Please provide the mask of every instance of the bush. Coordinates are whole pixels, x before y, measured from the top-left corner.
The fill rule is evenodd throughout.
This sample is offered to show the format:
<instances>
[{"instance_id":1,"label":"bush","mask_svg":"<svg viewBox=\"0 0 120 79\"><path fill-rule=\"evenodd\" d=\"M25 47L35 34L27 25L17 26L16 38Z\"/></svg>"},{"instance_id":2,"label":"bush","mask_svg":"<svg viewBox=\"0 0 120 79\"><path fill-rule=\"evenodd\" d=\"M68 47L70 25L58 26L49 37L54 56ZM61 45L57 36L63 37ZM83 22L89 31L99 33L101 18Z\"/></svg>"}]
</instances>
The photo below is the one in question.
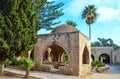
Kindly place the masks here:
<instances>
[{"instance_id":1,"label":"bush","mask_svg":"<svg viewBox=\"0 0 120 79\"><path fill-rule=\"evenodd\" d=\"M6 67L10 65L11 63L12 62L8 59L7 58L5 62L4 63L5 68Z\"/></svg>"},{"instance_id":2,"label":"bush","mask_svg":"<svg viewBox=\"0 0 120 79\"><path fill-rule=\"evenodd\" d=\"M64 61L68 63L69 62L69 58L66 52L64 52Z\"/></svg>"},{"instance_id":3,"label":"bush","mask_svg":"<svg viewBox=\"0 0 120 79\"><path fill-rule=\"evenodd\" d=\"M23 63L22 63L25 68L28 69L30 69L35 66L33 65L35 64L33 60L26 58L24 58L23 61Z\"/></svg>"},{"instance_id":4,"label":"bush","mask_svg":"<svg viewBox=\"0 0 120 79\"><path fill-rule=\"evenodd\" d=\"M105 63L103 63L97 60L93 60L91 63L92 68L96 67L94 66L101 67L105 66Z\"/></svg>"},{"instance_id":5,"label":"bush","mask_svg":"<svg viewBox=\"0 0 120 79\"><path fill-rule=\"evenodd\" d=\"M23 61L24 60L18 60L14 57L11 61L12 62L11 65L18 66L18 65L22 65Z\"/></svg>"}]
</instances>

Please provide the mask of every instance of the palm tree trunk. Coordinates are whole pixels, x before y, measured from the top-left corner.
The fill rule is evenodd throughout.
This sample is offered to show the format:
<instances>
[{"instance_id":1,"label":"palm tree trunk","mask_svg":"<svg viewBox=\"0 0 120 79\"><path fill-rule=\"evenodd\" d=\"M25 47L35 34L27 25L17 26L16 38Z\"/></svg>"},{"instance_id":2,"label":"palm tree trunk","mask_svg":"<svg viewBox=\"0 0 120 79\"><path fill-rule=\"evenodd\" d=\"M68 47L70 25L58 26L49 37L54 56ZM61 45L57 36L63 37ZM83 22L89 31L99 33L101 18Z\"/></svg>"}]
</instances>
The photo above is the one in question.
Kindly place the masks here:
<instances>
[{"instance_id":1,"label":"palm tree trunk","mask_svg":"<svg viewBox=\"0 0 120 79\"><path fill-rule=\"evenodd\" d=\"M25 78L29 78L29 69L27 69L26 72Z\"/></svg>"},{"instance_id":2,"label":"palm tree trunk","mask_svg":"<svg viewBox=\"0 0 120 79\"><path fill-rule=\"evenodd\" d=\"M0 62L0 76L4 75L3 74L4 64L4 62Z\"/></svg>"},{"instance_id":3,"label":"palm tree trunk","mask_svg":"<svg viewBox=\"0 0 120 79\"><path fill-rule=\"evenodd\" d=\"M89 24L89 37L91 41L91 24Z\"/></svg>"}]
</instances>

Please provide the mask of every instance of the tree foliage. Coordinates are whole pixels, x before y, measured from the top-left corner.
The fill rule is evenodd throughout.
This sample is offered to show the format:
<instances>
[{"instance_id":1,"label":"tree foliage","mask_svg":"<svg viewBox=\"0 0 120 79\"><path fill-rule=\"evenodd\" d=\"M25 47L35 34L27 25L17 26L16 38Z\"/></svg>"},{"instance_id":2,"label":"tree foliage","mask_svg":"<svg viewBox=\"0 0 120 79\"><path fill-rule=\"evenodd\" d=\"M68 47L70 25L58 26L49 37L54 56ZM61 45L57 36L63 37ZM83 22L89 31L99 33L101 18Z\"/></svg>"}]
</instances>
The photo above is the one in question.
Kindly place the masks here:
<instances>
[{"instance_id":1,"label":"tree foliage","mask_svg":"<svg viewBox=\"0 0 120 79\"><path fill-rule=\"evenodd\" d=\"M37 39L37 37L36 32L37 34L37 29L35 27L36 16L33 12L34 10L34 6L32 0L0 0L0 10L1 8L0 17L1 15L0 20L0 55L2 60L3 58L3 62L6 58L12 58L14 56L18 56L20 55L28 52L28 50L32 49L34 44L36 43Z\"/></svg>"},{"instance_id":2,"label":"tree foliage","mask_svg":"<svg viewBox=\"0 0 120 79\"><path fill-rule=\"evenodd\" d=\"M39 29L39 27L44 28L49 30L53 28L50 26L58 24L62 21L54 21L63 15L65 13L62 12L63 10L61 7L65 4L61 2L56 4L53 0L53 2L48 2L45 0L35 0L35 5L36 3L35 8L36 6L36 11L38 14L38 19L39 19L37 23L38 27L38 31Z\"/></svg>"},{"instance_id":3,"label":"tree foliage","mask_svg":"<svg viewBox=\"0 0 120 79\"><path fill-rule=\"evenodd\" d=\"M0 0L0 65L4 65L3 64L6 59L10 59L14 57L14 56L18 56L27 54L29 50L32 50L34 45L37 41L38 36L37 35L37 31L41 28L49 29L51 28L50 26L58 23L60 22L54 22L52 21L59 17L63 15L62 10L63 9L58 9L63 6L63 3L55 4L53 3L55 2L48 2L45 0ZM29 69L27 69L27 73L29 73Z\"/></svg>"},{"instance_id":4,"label":"tree foliage","mask_svg":"<svg viewBox=\"0 0 120 79\"><path fill-rule=\"evenodd\" d=\"M91 46L101 46L105 47L106 46L111 46L115 49L119 48L120 46L119 46L116 44L114 42L111 38L106 39L104 38L98 38L98 41L93 42L92 41Z\"/></svg>"},{"instance_id":5,"label":"tree foliage","mask_svg":"<svg viewBox=\"0 0 120 79\"><path fill-rule=\"evenodd\" d=\"M60 22L54 22L52 21L59 17L63 15L62 10L63 9L59 9L63 6L63 3L60 3L56 4L53 2L48 2L45 0L0 0L0 55L2 60L4 60L9 57L10 58L12 58L14 56L18 56L22 54L24 55L24 54L28 52L28 50L32 49L37 40L37 31L41 28L49 29L51 28L50 26L58 23Z\"/></svg>"},{"instance_id":6,"label":"tree foliage","mask_svg":"<svg viewBox=\"0 0 120 79\"><path fill-rule=\"evenodd\" d=\"M96 11L98 9L94 6L96 5L88 5L87 7L86 5L83 11L81 17L82 15L82 19L85 19L86 22L89 26L89 37L91 40L91 24L93 24L96 20L98 15Z\"/></svg>"},{"instance_id":7,"label":"tree foliage","mask_svg":"<svg viewBox=\"0 0 120 79\"><path fill-rule=\"evenodd\" d=\"M72 25L70 26L76 27L78 25L74 22L69 20L67 21L66 22L67 25Z\"/></svg>"}]
</instances>

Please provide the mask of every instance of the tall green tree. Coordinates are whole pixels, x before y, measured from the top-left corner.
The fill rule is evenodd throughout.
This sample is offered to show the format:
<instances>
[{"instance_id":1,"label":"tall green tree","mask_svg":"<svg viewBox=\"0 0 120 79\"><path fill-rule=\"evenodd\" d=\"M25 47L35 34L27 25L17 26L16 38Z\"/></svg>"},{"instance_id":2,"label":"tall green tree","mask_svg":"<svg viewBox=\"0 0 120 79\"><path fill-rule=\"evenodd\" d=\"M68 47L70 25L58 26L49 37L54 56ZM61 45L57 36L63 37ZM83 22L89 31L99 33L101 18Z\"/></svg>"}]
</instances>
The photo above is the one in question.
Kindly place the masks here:
<instances>
[{"instance_id":1,"label":"tall green tree","mask_svg":"<svg viewBox=\"0 0 120 79\"><path fill-rule=\"evenodd\" d=\"M86 5L82 13L82 19L85 19L86 22L89 26L89 37L91 40L91 24L93 24L97 18L98 14L96 13L96 9L95 5L88 5L87 7Z\"/></svg>"},{"instance_id":2,"label":"tall green tree","mask_svg":"<svg viewBox=\"0 0 120 79\"><path fill-rule=\"evenodd\" d=\"M12 56L18 56L26 54L29 50L33 49L34 44L37 42L37 34L36 36L37 30L35 26L37 18L36 17L35 13L33 13L35 9L32 0L0 0L0 17L1 15L0 20L0 65L1 65L0 67L4 67L3 66L4 61L8 58L10 59L14 57ZM0 73L3 74L2 69Z\"/></svg>"},{"instance_id":3,"label":"tall green tree","mask_svg":"<svg viewBox=\"0 0 120 79\"><path fill-rule=\"evenodd\" d=\"M69 20L67 21L66 22L67 25L72 25L70 26L76 27L78 25L74 22Z\"/></svg>"},{"instance_id":4,"label":"tall green tree","mask_svg":"<svg viewBox=\"0 0 120 79\"><path fill-rule=\"evenodd\" d=\"M51 27L46 24L54 25L53 24L55 23L51 22L56 19L56 18L61 16L64 14L58 13L61 12L61 9L59 10L57 10L60 8L60 4L59 3L59 8L58 7L57 5L53 5L45 0L0 0L0 73L2 76L3 72L4 62L6 59L10 59L14 57L12 56L16 56L25 55L30 50L32 50L34 45L37 41L37 31L41 28L45 28L47 29ZM51 17L48 16L50 15ZM62 4L61 5L62 7Z\"/></svg>"},{"instance_id":5,"label":"tall green tree","mask_svg":"<svg viewBox=\"0 0 120 79\"><path fill-rule=\"evenodd\" d=\"M37 5L35 5L37 14L38 14L38 17L39 19L37 23L38 27L38 31L39 29L39 27L44 28L48 30L52 29L51 25L52 26L60 23L61 21L55 19L57 19L62 16L64 15L62 7L62 6L65 4L61 2L59 3L55 3L54 1L52 2L48 2L45 0L35 0L35 2L33 2Z\"/></svg>"}]
</instances>

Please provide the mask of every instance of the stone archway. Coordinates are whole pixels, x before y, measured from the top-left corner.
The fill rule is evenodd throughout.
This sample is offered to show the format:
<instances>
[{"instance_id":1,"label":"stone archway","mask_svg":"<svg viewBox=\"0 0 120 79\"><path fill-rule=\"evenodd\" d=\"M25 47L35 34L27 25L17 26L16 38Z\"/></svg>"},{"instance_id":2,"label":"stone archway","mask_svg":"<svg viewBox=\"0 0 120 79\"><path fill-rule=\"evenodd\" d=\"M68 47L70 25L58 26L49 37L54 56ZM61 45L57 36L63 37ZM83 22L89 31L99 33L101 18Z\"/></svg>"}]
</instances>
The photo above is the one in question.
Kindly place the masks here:
<instances>
[{"instance_id":1,"label":"stone archway","mask_svg":"<svg viewBox=\"0 0 120 79\"><path fill-rule=\"evenodd\" d=\"M91 53L91 59L94 60L96 59L94 57Z\"/></svg>"},{"instance_id":2,"label":"stone archway","mask_svg":"<svg viewBox=\"0 0 120 79\"><path fill-rule=\"evenodd\" d=\"M58 69L60 65L61 66L66 66L68 63L69 65L69 63L65 61L65 55L67 55L69 61L69 55L68 54L63 48L56 44L53 44L49 46L48 47L46 50L46 51L43 56L43 62L42 60L43 64L48 64L53 65L54 69Z\"/></svg>"},{"instance_id":3,"label":"stone archway","mask_svg":"<svg viewBox=\"0 0 120 79\"><path fill-rule=\"evenodd\" d=\"M109 55L105 54L101 54L99 57L99 61L104 62L102 63L110 64L110 59Z\"/></svg>"},{"instance_id":4,"label":"stone archway","mask_svg":"<svg viewBox=\"0 0 120 79\"><path fill-rule=\"evenodd\" d=\"M89 52L87 47L85 46L83 53L83 58L82 63L85 64L89 64Z\"/></svg>"}]
</instances>

